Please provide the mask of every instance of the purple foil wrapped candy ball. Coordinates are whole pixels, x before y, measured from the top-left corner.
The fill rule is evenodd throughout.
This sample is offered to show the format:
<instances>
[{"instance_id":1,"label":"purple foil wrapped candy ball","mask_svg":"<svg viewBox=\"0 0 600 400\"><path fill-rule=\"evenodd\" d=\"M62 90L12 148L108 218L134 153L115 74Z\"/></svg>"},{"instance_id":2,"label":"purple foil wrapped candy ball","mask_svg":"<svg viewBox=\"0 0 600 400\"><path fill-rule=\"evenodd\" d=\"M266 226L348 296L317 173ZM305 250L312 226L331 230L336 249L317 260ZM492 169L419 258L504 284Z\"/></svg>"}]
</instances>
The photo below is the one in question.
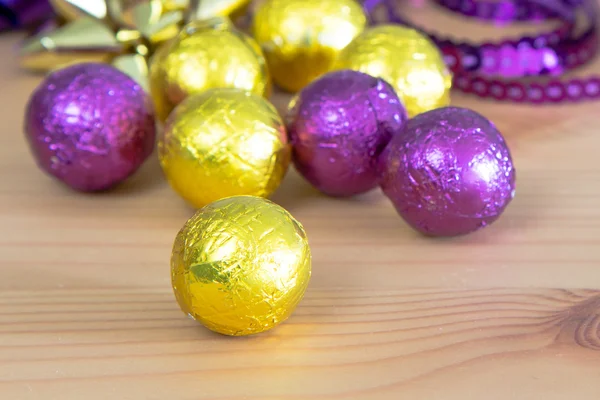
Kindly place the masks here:
<instances>
[{"instance_id":1,"label":"purple foil wrapped candy ball","mask_svg":"<svg viewBox=\"0 0 600 400\"><path fill-rule=\"evenodd\" d=\"M29 100L25 115L25 133L32 153L41 169L77 190L88 192L108 189L123 181L135 172L153 151L156 133L154 113L150 97L134 80L108 64L84 63L64 68L49 75L36 89Z\"/></svg>"},{"instance_id":2,"label":"purple foil wrapped candy ball","mask_svg":"<svg viewBox=\"0 0 600 400\"><path fill-rule=\"evenodd\" d=\"M464 108L449 107L432 110L416 116L407 123L403 130L392 139L381 156L381 187L403 219L418 231L430 236L454 236L468 233L488 225L498 218L513 198L515 191L515 171L509 150L502 135L491 122L476 112Z\"/></svg>"},{"instance_id":3,"label":"purple foil wrapped candy ball","mask_svg":"<svg viewBox=\"0 0 600 400\"><path fill-rule=\"evenodd\" d=\"M366 192L376 187L378 182L377 165L378 158L394 133L399 131L407 119L406 110L390 85L381 79L357 71L343 70L326 74L303 89L291 102L286 122L292 145L296 169L316 188L327 195L339 197L350 196Z\"/></svg>"}]
</instances>

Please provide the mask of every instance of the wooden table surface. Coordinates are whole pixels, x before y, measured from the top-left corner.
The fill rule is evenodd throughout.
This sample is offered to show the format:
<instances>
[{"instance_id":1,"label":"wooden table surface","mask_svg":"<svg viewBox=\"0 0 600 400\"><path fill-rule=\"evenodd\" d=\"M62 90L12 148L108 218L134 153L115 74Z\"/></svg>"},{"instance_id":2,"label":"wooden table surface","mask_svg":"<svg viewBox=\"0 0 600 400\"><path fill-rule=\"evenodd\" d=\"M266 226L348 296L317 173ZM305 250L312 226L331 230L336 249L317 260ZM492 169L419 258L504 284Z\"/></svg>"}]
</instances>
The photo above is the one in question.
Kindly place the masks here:
<instances>
[{"instance_id":1,"label":"wooden table surface","mask_svg":"<svg viewBox=\"0 0 600 400\"><path fill-rule=\"evenodd\" d=\"M491 227L473 235L451 240L431 240L417 235L405 225L379 191L349 201L321 197L292 171L274 198L304 223L314 253L313 276L307 295L291 319L271 332L250 338L228 338L213 334L180 313L170 287L169 256L175 234L192 212L167 186L154 156L133 179L107 195L81 195L66 189L37 170L22 137L23 105L40 78L22 73L10 53L19 36L12 34L1 36L0 150L0 400L40 399L77 400L110 399L228 399L292 400L339 399L503 400L508 399L597 399L600 394L600 103L542 107L503 105L455 94L452 103L473 108L496 122L511 147L518 174L517 196L502 218ZM600 61L582 72L600 71Z\"/></svg>"}]
</instances>

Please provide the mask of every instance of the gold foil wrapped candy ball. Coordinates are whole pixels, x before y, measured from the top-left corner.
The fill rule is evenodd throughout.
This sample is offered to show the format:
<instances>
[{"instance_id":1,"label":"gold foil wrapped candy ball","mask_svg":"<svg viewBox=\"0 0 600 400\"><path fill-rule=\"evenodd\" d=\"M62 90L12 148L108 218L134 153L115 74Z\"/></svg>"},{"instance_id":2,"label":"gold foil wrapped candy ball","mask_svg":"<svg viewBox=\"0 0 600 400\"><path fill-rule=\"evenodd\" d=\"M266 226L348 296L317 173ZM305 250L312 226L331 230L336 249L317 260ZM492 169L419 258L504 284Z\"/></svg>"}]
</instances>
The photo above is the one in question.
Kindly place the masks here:
<instances>
[{"instance_id":1,"label":"gold foil wrapped candy ball","mask_svg":"<svg viewBox=\"0 0 600 400\"><path fill-rule=\"evenodd\" d=\"M447 106L450 102L450 92L452 80L451 74L444 62L442 54L431 40L414 29L397 25L381 25L367 30L359 36L342 51L336 63L335 69L353 69L383 79L393 86L406 107L410 117L432 109Z\"/></svg>"},{"instance_id":2,"label":"gold foil wrapped candy ball","mask_svg":"<svg viewBox=\"0 0 600 400\"><path fill-rule=\"evenodd\" d=\"M217 201L199 210L185 225L176 237L171 258L172 284L177 301L184 312L213 331L226 335L239 336L254 334L269 330L285 320L291 315L303 296L308 285L311 273L311 255L306 235L302 226L283 208L265 199L251 196L236 196Z\"/></svg>"},{"instance_id":3,"label":"gold foil wrapped candy ball","mask_svg":"<svg viewBox=\"0 0 600 400\"><path fill-rule=\"evenodd\" d=\"M199 208L218 199L236 195L251 195L267 197L279 186L287 171L291 158L291 147L288 142L284 125L274 106L267 100L255 94L235 89L220 88L208 90L201 94L189 97L175 109L166 122L163 134L159 139L158 147L160 162L167 179L175 191L193 206Z\"/></svg>"},{"instance_id":4,"label":"gold foil wrapped candy ball","mask_svg":"<svg viewBox=\"0 0 600 400\"><path fill-rule=\"evenodd\" d=\"M177 37L157 50L150 63L150 88L160 120L166 119L172 109L187 97L204 91L211 88L233 88L242 89L263 96L270 95L270 80L265 60L261 50L255 41L250 37L234 28L228 19L217 17L209 20L193 22L187 25Z\"/></svg>"},{"instance_id":5,"label":"gold foil wrapped candy ball","mask_svg":"<svg viewBox=\"0 0 600 400\"><path fill-rule=\"evenodd\" d=\"M356 0L266 0L257 7L253 23L253 34L265 53L274 82L283 89L294 92L299 90L318 77L331 69L339 52L343 49L358 35L363 31L367 23L367 18L361 5Z\"/></svg>"}]
</instances>

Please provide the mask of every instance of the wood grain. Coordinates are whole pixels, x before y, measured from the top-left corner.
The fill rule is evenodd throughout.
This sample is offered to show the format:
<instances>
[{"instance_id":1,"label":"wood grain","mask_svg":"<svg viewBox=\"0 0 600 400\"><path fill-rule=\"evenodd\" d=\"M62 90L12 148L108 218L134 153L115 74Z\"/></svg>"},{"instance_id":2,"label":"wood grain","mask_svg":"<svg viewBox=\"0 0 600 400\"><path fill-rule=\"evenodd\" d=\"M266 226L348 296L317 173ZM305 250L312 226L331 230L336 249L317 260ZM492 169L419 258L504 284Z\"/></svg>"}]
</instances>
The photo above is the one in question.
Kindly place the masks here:
<instances>
[{"instance_id":1,"label":"wood grain","mask_svg":"<svg viewBox=\"0 0 600 400\"><path fill-rule=\"evenodd\" d=\"M597 399L600 392L600 172L598 158L600 117L597 103L549 107L497 104L455 94L452 103L473 108L493 120L508 139L517 166L517 196L501 220L479 233L451 240L431 240L418 236L403 223L379 191L345 201L321 197L292 171L273 199L289 209L306 227L314 254L313 277L306 297L292 318L276 330L252 338L228 338L214 335L181 314L170 290L168 259L175 233L193 212L168 188L153 157L133 179L110 193L95 196L72 193L37 170L20 134L24 104L40 78L19 72L15 61L6 55L0 67L3 88L0 94L0 372L0 400L157 399L258 399L262 400L367 399L481 400L530 399L536 400ZM20 37L14 34L0 37L0 54L8 55ZM440 20L425 13L414 16L449 28L464 21ZM469 33L487 35L486 27L468 26ZM273 100L282 108L289 97L279 93ZM600 72L600 61L580 72Z\"/></svg>"},{"instance_id":2,"label":"wood grain","mask_svg":"<svg viewBox=\"0 0 600 400\"><path fill-rule=\"evenodd\" d=\"M311 399L315 398L384 399L410 393L406 398L441 399L450 398L487 399L524 398L567 399L575 391L592 399L600 377L600 290L498 289L312 290L291 320L275 331L251 338L225 338L209 332L181 315L168 290L163 288L97 290L8 291L0 295L0 392L10 399L31 397L65 399L95 398L186 399L258 398L263 399Z\"/></svg>"}]
</instances>

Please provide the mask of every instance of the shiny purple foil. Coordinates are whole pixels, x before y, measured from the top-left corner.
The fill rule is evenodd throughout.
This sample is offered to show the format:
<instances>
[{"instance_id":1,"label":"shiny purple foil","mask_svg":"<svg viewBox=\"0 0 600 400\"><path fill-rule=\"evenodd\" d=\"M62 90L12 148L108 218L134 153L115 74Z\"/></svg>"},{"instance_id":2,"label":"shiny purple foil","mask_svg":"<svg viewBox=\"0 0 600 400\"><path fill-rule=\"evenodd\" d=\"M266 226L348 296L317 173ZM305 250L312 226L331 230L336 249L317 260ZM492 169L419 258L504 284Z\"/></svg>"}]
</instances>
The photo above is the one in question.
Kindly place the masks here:
<instances>
[{"instance_id":1,"label":"shiny purple foil","mask_svg":"<svg viewBox=\"0 0 600 400\"><path fill-rule=\"evenodd\" d=\"M42 22L50 18L53 14L52 8L48 0L0 0L0 31L29 27Z\"/></svg>"},{"instance_id":2,"label":"shiny purple foil","mask_svg":"<svg viewBox=\"0 0 600 400\"><path fill-rule=\"evenodd\" d=\"M509 150L502 135L491 122L474 111L455 107L448 107L434 110L418 115L409 121L403 130L393 138L381 156L381 187L403 219L417 230L427 235L438 236L453 236L469 233L490 224L500 216L515 195L515 171Z\"/></svg>"},{"instance_id":3,"label":"shiny purple foil","mask_svg":"<svg viewBox=\"0 0 600 400\"><path fill-rule=\"evenodd\" d=\"M65 68L52 73L36 88L29 100L25 114L24 130L32 153L40 168L75 189L82 191L99 191L113 187L133 174L153 151L156 136L154 113L150 97L135 81L115 68L106 64L84 63Z\"/></svg>"},{"instance_id":4,"label":"shiny purple foil","mask_svg":"<svg viewBox=\"0 0 600 400\"><path fill-rule=\"evenodd\" d=\"M360 72L345 70L326 74L303 89L293 101L286 120L294 155L294 162L297 170L316 188L327 195L339 197L350 196L366 192L378 186L377 159L395 132L399 131L407 119L406 110L391 86L382 80Z\"/></svg>"}]
</instances>

